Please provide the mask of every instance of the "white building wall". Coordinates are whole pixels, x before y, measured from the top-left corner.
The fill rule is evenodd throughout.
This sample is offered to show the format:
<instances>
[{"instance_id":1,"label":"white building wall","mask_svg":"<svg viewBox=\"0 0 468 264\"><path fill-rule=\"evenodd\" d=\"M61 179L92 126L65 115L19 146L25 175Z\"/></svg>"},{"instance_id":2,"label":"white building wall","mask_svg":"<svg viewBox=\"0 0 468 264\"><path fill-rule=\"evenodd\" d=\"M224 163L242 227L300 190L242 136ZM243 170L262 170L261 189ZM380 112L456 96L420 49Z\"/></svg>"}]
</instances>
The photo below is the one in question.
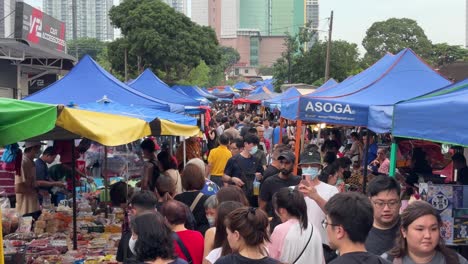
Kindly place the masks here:
<instances>
[{"instance_id":1,"label":"white building wall","mask_svg":"<svg viewBox=\"0 0 468 264\"><path fill-rule=\"evenodd\" d=\"M208 0L192 0L191 3L191 20L196 23L203 26L209 26L209 23Z\"/></svg>"},{"instance_id":2,"label":"white building wall","mask_svg":"<svg viewBox=\"0 0 468 264\"><path fill-rule=\"evenodd\" d=\"M229 38L236 37L239 26L239 0L223 0L221 8L221 38Z\"/></svg>"}]
</instances>

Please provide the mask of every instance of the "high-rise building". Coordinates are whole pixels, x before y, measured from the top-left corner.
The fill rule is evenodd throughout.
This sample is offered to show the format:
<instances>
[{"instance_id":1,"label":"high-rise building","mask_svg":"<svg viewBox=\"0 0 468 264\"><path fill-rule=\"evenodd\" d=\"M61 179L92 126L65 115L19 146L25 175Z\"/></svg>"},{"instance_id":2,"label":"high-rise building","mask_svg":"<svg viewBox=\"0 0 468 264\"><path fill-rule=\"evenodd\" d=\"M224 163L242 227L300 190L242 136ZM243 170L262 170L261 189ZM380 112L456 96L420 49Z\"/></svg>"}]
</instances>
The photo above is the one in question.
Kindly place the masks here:
<instances>
[{"instance_id":1,"label":"high-rise building","mask_svg":"<svg viewBox=\"0 0 468 264\"><path fill-rule=\"evenodd\" d=\"M210 14L209 5L210 7L209 2L211 0L192 0L191 3L191 13L190 11L191 16L191 20L196 23L203 26L209 26L209 12Z\"/></svg>"},{"instance_id":2,"label":"high-rise building","mask_svg":"<svg viewBox=\"0 0 468 264\"><path fill-rule=\"evenodd\" d=\"M240 24L239 15L240 9L239 0L223 0L221 6L216 6L217 9L213 10L213 14L211 19L215 21L219 21L220 33L218 34L219 38L232 38L237 36L237 32L239 28L239 22ZM212 1L221 4L221 1L216 1L214 0ZM218 9L220 9L220 13L217 12ZM216 24L215 29L217 28L218 24Z\"/></svg>"},{"instance_id":3,"label":"high-rise building","mask_svg":"<svg viewBox=\"0 0 468 264\"><path fill-rule=\"evenodd\" d=\"M163 2L167 4L177 11L184 14L188 16L188 11L187 0L163 0Z\"/></svg>"},{"instance_id":4,"label":"high-rise building","mask_svg":"<svg viewBox=\"0 0 468 264\"><path fill-rule=\"evenodd\" d=\"M240 29L255 29L259 31L262 36L280 36L286 33L294 35L298 33L300 28L304 26L305 22L305 0L258 0L254 1L248 0L240 0Z\"/></svg>"},{"instance_id":5,"label":"high-rise building","mask_svg":"<svg viewBox=\"0 0 468 264\"><path fill-rule=\"evenodd\" d=\"M77 20L77 37L81 38L85 37L98 39L102 41L113 40L114 38L114 29L112 26L108 13L110 9L114 4L114 0L102 0L98 1L94 0L76 0ZM66 39L69 40L73 38L72 0L43 0L43 8L44 12L66 23Z\"/></svg>"},{"instance_id":6,"label":"high-rise building","mask_svg":"<svg viewBox=\"0 0 468 264\"><path fill-rule=\"evenodd\" d=\"M319 1L317 0L306 0L306 20L307 22L311 22L311 30L315 30L315 34L312 37L311 41L309 42L309 46L313 45L319 38L319 34L318 30L319 26Z\"/></svg>"},{"instance_id":7,"label":"high-rise building","mask_svg":"<svg viewBox=\"0 0 468 264\"><path fill-rule=\"evenodd\" d=\"M14 33L13 34L14 30L15 10L15 0L0 0L0 37L4 38L13 37Z\"/></svg>"}]
</instances>

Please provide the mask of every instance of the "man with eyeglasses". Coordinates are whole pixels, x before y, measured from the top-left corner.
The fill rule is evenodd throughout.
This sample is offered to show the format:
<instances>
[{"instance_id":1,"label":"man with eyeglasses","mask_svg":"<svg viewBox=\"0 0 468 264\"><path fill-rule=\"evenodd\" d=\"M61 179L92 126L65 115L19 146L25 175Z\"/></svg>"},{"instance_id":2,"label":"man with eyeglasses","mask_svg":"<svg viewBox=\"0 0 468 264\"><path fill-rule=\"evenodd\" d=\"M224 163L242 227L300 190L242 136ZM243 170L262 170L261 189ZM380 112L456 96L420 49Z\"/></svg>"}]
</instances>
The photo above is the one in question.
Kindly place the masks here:
<instances>
[{"instance_id":1,"label":"man with eyeglasses","mask_svg":"<svg viewBox=\"0 0 468 264\"><path fill-rule=\"evenodd\" d=\"M278 155L277 159L279 163L280 173L273 176L271 176L264 181L261 186L259 198L259 207L269 215L273 217L273 218L270 224L270 230L273 231L276 226L281 223L280 219L274 212L272 205L272 198L274 194L284 187L297 186L302 179L298 176L293 174L293 170L296 157L292 151L285 151Z\"/></svg>"},{"instance_id":2,"label":"man with eyeglasses","mask_svg":"<svg viewBox=\"0 0 468 264\"><path fill-rule=\"evenodd\" d=\"M369 233L365 244L368 251L377 255L380 255L386 252L392 248L400 226L399 222L400 200L400 185L395 179L388 176L379 175L375 177L368 185L367 193L368 195L374 210L373 214L374 216L373 226Z\"/></svg>"},{"instance_id":3,"label":"man with eyeglasses","mask_svg":"<svg viewBox=\"0 0 468 264\"><path fill-rule=\"evenodd\" d=\"M322 223L323 227L326 231L328 236L331 249L339 251L339 257L330 262L330 264L356 264L360 263L371 264L386 264L390 262L370 252L366 251L365 242L373 223L373 209L369 200L365 195L355 192L350 192L346 193L341 193L334 196L329 200L325 206L326 218Z\"/></svg>"}]
</instances>

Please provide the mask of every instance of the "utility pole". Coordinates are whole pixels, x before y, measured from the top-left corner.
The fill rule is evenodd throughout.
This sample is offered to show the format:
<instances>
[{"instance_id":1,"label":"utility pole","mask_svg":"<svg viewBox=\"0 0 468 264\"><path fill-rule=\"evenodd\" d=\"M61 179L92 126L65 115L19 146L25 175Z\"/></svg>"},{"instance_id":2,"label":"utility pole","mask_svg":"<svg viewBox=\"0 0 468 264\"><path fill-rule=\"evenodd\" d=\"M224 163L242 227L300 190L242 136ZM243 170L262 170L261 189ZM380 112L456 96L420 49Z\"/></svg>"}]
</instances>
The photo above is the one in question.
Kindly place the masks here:
<instances>
[{"instance_id":1,"label":"utility pole","mask_svg":"<svg viewBox=\"0 0 468 264\"><path fill-rule=\"evenodd\" d=\"M125 75L124 73L125 82L129 81L128 80L128 55L127 48L125 48L124 55L124 62L125 66L124 69Z\"/></svg>"},{"instance_id":2,"label":"utility pole","mask_svg":"<svg viewBox=\"0 0 468 264\"><path fill-rule=\"evenodd\" d=\"M330 54L332 39L333 20L333 11L331 11L330 21L329 26L329 33L327 47L326 58L325 73L325 77L324 82L325 82L329 79L330 69Z\"/></svg>"},{"instance_id":3,"label":"utility pole","mask_svg":"<svg viewBox=\"0 0 468 264\"><path fill-rule=\"evenodd\" d=\"M78 43L76 42L77 38L77 0L72 0L72 27L73 39L75 43L75 56L78 60L79 59L78 48Z\"/></svg>"}]
</instances>

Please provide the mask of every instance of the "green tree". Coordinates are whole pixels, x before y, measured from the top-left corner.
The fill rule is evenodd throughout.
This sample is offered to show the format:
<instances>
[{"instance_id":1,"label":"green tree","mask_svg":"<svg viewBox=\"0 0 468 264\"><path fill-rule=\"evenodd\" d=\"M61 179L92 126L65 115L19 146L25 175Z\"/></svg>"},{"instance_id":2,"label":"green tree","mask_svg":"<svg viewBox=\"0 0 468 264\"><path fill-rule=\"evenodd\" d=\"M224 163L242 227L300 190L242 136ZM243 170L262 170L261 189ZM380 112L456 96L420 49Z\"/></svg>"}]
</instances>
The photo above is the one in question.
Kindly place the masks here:
<instances>
[{"instance_id":1,"label":"green tree","mask_svg":"<svg viewBox=\"0 0 468 264\"><path fill-rule=\"evenodd\" d=\"M102 53L106 47L106 43L94 38L80 38L75 40L71 40L67 42L67 46L68 54L72 55L73 56L77 56L78 59L81 59L86 54L90 56L95 60L96 60L100 53Z\"/></svg>"},{"instance_id":2,"label":"green tree","mask_svg":"<svg viewBox=\"0 0 468 264\"><path fill-rule=\"evenodd\" d=\"M405 48L410 48L417 54L427 60L431 55L432 46L431 42L427 37L423 29L419 26L415 20L404 18L399 19L395 18L392 18L385 21L375 22L367 31L362 43L367 52L364 59L366 66L369 66L382 57L388 52L395 54Z\"/></svg>"},{"instance_id":3,"label":"green tree","mask_svg":"<svg viewBox=\"0 0 468 264\"><path fill-rule=\"evenodd\" d=\"M196 85L200 87L205 87L209 86L210 78L210 68L204 61L200 61L199 65L191 70L187 78L187 79L179 81L180 84L185 85Z\"/></svg>"},{"instance_id":4,"label":"green tree","mask_svg":"<svg viewBox=\"0 0 468 264\"><path fill-rule=\"evenodd\" d=\"M128 43L129 57L137 57L137 69L140 70L147 67L165 72L165 82L172 83L180 79L185 79L192 68L196 67L202 59L209 66L218 64L221 58L215 33L211 28L197 25L184 15L176 11L168 5L159 0L126 0L119 5L112 8L109 13L113 25L121 29L121 31ZM109 49L110 54L115 52Z\"/></svg>"},{"instance_id":5,"label":"green tree","mask_svg":"<svg viewBox=\"0 0 468 264\"><path fill-rule=\"evenodd\" d=\"M137 57L134 55L129 53L130 45L128 41L124 38L120 38L108 43L107 52L107 59L110 64L110 71L113 75L118 76L116 75L122 76L123 81L125 74L125 63L124 59L126 50L127 50L128 66L128 78L131 79L136 78L139 74L137 66Z\"/></svg>"},{"instance_id":6,"label":"green tree","mask_svg":"<svg viewBox=\"0 0 468 264\"><path fill-rule=\"evenodd\" d=\"M321 84L324 82L326 53L327 46L327 42L317 42L308 50L303 53L298 53L293 59L291 69L292 80L296 83ZM351 43L344 41L332 41L330 56L330 77L340 81L345 80L348 76L353 75L361 71L359 63L359 53L356 44ZM275 84L277 89L287 80L288 72L288 66L284 57L282 57L273 65L274 74L274 78L278 80Z\"/></svg>"},{"instance_id":7,"label":"green tree","mask_svg":"<svg viewBox=\"0 0 468 264\"><path fill-rule=\"evenodd\" d=\"M454 45L450 45L446 43L440 43L438 44L434 44L432 48L431 61L434 67L439 67L445 65L450 64L457 61L468 61L468 49L463 48L459 46Z\"/></svg>"}]
</instances>

